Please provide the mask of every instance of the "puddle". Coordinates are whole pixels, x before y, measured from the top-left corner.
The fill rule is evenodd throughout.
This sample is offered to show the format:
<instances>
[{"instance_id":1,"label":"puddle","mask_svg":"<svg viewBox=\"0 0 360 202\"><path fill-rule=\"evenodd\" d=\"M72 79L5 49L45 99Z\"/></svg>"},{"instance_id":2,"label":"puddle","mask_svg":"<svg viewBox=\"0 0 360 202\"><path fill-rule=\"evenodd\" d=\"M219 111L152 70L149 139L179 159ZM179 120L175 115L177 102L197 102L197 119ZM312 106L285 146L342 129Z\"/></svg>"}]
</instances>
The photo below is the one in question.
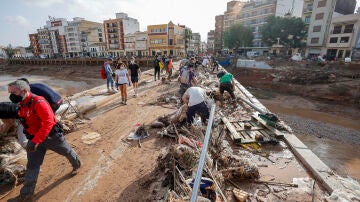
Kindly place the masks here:
<instances>
[{"instance_id":1,"label":"puddle","mask_svg":"<svg viewBox=\"0 0 360 202\"><path fill-rule=\"evenodd\" d=\"M86 90L102 84L104 84L104 82L100 80L92 79L76 78L79 80L75 81L58 79L53 78L53 77L34 75L21 75L17 76L7 75L1 75L0 78L0 102L7 101L9 101L8 97L9 95L7 91L8 89L7 84L15 80L23 77L27 78L31 82L39 82L44 83L50 86L59 93L63 96L66 96L74 94L74 93Z\"/></svg>"},{"instance_id":2,"label":"puddle","mask_svg":"<svg viewBox=\"0 0 360 202\"><path fill-rule=\"evenodd\" d=\"M332 140L324 138L317 138L312 136L306 135L297 135L302 142L306 145L326 164L331 168L335 170L339 175L345 176L349 176L354 179L360 182L360 154L359 145L355 145Z\"/></svg>"},{"instance_id":3,"label":"puddle","mask_svg":"<svg viewBox=\"0 0 360 202\"><path fill-rule=\"evenodd\" d=\"M358 120L350 119L322 112L316 111L316 107L312 109L312 107L304 109L294 107L292 108L283 107L270 101L262 101L271 111L277 114L282 114L287 115L288 118L295 117L299 117L304 122L310 122L307 120L311 120L310 124L318 123L318 127L322 130L313 127L312 135L307 135L297 134L298 138L314 152L321 160L338 174L346 177L350 177L360 182L360 154L359 145L349 143L358 135L359 134L360 128ZM341 141L333 140L326 137L334 135L337 136L342 136L343 140ZM302 125L299 127L305 127L305 125L296 122L293 124ZM319 138L316 136L322 136L325 138ZM282 103L283 105L287 105L289 103ZM333 137L333 139L337 139L337 137ZM290 125L291 120L288 124ZM321 134L326 133L328 134Z\"/></svg>"}]
</instances>

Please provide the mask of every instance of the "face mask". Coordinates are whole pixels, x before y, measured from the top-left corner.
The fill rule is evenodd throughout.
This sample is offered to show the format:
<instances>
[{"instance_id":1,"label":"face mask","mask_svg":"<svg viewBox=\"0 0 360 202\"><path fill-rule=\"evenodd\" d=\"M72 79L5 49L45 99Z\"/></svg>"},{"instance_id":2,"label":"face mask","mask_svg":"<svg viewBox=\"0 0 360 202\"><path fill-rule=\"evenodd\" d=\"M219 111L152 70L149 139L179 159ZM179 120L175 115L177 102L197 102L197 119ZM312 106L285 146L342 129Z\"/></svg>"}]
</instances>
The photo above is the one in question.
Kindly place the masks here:
<instances>
[{"instance_id":1,"label":"face mask","mask_svg":"<svg viewBox=\"0 0 360 202\"><path fill-rule=\"evenodd\" d=\"M122 66L121 65L120 69L124 69L126 67Z\"/></svg>"},{"instance_id":2,"label":"face mask","mask_svg":"<svg viewBox=\"0 0 360 202\"><path fill-rule=\"evenodd\" d=\"M133 60L131 60L131 64L134 64L136 62Z\"/></svg>"},{"instance_id":3,"label":"face mask","mask_svg":"<svg viewBox=\"0 0 360 202\"><path fill-rule=\"evenodd\" d=\"M9 98L11 102L16 103L17 103L21 102L23 98L22 97L22 96L14 94L10 94Z\"/></svg>"}]
</instances>

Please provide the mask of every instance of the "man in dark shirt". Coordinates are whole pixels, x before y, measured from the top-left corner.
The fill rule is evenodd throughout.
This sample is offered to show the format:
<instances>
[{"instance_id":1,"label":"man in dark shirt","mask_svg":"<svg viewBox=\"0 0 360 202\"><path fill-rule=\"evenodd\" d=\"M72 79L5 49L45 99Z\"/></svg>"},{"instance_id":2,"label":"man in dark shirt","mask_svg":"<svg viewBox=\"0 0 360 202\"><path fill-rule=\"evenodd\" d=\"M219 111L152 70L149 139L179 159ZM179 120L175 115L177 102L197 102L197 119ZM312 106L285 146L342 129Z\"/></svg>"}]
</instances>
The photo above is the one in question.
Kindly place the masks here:
<instances>
[{"instance_id":1,"label":"man in dark shirt","mask_svg":"<svg viewBox=\"0 0 360 202\"><path fill-rule=\"evenodd\" d=\"M129 71L130 69L131 82L133 83L134 93L134 97L136 97L138 92L138 82L140 78L141 74L140 68L138 64L135 63L135 58L133 57L132 56L130 60Z\"/></svg>"}]
</instances>

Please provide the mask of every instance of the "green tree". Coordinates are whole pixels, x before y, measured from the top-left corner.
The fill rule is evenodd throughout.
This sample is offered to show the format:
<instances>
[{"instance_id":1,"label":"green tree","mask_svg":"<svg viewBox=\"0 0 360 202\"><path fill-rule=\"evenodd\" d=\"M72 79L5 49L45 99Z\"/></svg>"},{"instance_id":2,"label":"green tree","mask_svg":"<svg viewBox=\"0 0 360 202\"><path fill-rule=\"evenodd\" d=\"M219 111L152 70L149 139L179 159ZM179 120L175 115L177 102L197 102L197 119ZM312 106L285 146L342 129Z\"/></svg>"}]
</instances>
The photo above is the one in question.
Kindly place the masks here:
<instances>
[{"instance_id":1,"label":"green tree","mask_svg":"<svg viewBox=\"0 0 360 202\"><path fill-rule=\"evenodd\" d=\"M5 51L9 59L12 58L12 57L15 53L14 49L12 47L10 43L5 49Z\"/></svg>"},{"instance_id":2,"label":"green tree","mask_svg":"<svg viewBox=\"0 0 360 202\"><path fill-rule=\"evenodd\" d=\"M263 42L270 46L278 42L288 48L303 48L305 45L305 41L307 33L306 26L302 19L294 17L290 18L278 17L272 16L268 18L267 23L263 26L261 31L262 33L262 38Z\"/></svg>"},{"instance_id":3,"label":"green tree","mask_svg":"<svg viewBox=\"0 0 360 202\"><path fill-rule=\"evenodd\" d=\"M241 47L249 47L252 45L252 41L254 37L251 28L243 25L241 24L233 24L229 29L225 31L223 35L224 45L226 48L233 49L233 50L235 54L233 65L236 65L236 62L238 58L238 49Z\"/></svg>"}]
</instances>

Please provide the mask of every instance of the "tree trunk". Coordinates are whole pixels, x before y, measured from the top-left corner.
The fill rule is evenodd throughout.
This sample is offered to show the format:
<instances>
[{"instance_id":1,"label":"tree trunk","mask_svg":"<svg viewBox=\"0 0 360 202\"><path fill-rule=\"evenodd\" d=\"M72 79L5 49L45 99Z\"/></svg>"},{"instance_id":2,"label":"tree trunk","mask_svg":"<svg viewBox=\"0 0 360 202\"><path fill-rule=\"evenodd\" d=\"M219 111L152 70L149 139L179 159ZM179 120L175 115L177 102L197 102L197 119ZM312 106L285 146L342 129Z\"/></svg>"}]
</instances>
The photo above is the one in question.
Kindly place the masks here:
<instances>
[{"instance_id":1,"label":"tree trunk","mask_svg":"<svg viewBox=\"0 0 360 202\"><path fill-rule=\"evenodd\" d=\"M232 68L236 68L236 66L238 58L238 45L236 48L235 46L234 53L235 54L230 66Z\"/></svg>"}]
</instances>

